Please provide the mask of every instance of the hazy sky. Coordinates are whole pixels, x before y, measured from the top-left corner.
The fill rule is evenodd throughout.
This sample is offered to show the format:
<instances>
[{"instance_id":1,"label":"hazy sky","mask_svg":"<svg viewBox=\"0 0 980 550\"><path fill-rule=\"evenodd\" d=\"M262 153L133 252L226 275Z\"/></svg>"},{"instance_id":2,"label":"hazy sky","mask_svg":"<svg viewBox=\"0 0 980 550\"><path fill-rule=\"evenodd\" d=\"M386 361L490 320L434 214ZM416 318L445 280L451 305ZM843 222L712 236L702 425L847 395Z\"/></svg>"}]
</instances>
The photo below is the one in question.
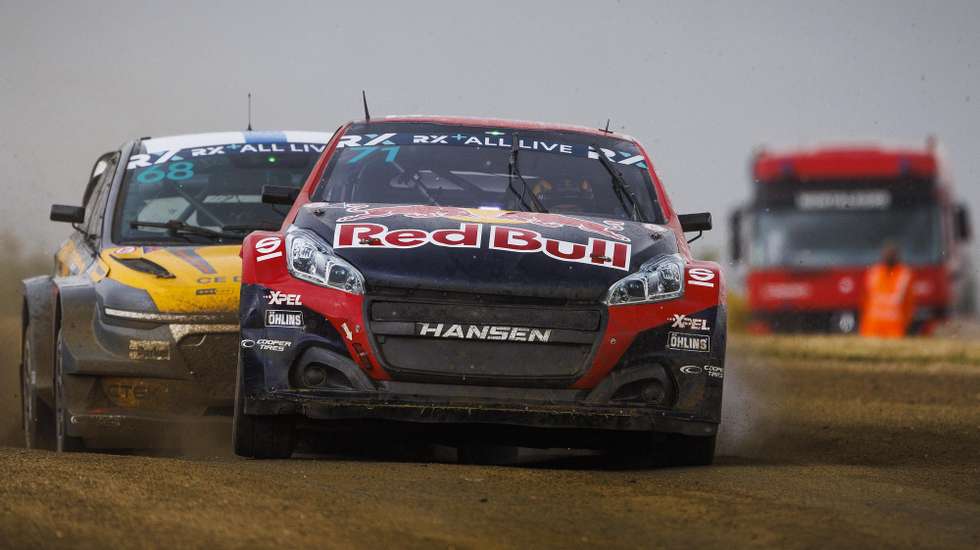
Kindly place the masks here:
<instances>
[{"instance_id":1,"label":"hazy sky","mask_svg":"<svg viewBox=\"0 0 980 550\"><path fill-rule=\"evenodd\" d=\"M920 145L933 132L946 147L960 194L980 217L980 2L602 2L268 2L0 2L0 226L35 240L47 253L69 232L67 226L46 221L51 202L78 203L89 169L98 155L133 137L245 128L246 92L253 91L256 127L263 129L334 129L343 121L361 116L359 90L367 88L373 114L429 113L496 116L600 126L607 120L645 144L679 211L713 211L718 229L704 243L722 246L727 212L749 195L748 157L759 144L787 146L842 139L879 140Z\"/></svg>"}]
</instances>

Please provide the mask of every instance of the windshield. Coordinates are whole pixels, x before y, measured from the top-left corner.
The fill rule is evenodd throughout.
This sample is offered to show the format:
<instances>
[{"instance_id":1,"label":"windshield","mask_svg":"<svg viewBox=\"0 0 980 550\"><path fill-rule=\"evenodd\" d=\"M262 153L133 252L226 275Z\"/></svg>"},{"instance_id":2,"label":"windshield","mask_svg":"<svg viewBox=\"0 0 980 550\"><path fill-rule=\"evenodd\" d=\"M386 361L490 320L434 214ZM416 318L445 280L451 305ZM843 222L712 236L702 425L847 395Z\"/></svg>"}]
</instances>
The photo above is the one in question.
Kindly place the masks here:
<instances>
[{"instance_id":1,"label":"windshield","mask_svg":"<svg viewBox=\"0 0 980 550\"><path fill-rule=\"evenodd\" d=\"M177 243L222 242L239 242L249 232L259 229L278 229L288 210L287 206L261 203L262 186L269 185L301 188L324 146L322 143L231 143L169 150L157 153L133 155L128 164L119 200L113 239L120 243L159 242ZM159 224L169 224L174 227L153 227Z\"/></svg>"},{"instance_id":2,"label":"windshield","mask_svg":"<svg viewBox=\"0 0 980 550\"><path fill-rule=\"evenodd\" d=\"M572 132L550 132L481 127L404 123L354 125L341 139L339 153L333 156L314 195L314 200L330 202L403 204L422 204L508 210L543 209L553 213L576 214L616 219L633 219L631 198L617 193L613 176L594 151L593 145L598 146L610 161L610 168L622 175L622 182L635 200L640 219L661 223L663 218L643 155L633 142ZM515 132L519 146L514 159L513 147Z\"/></svg>"},{"instance_id":3,"label":"windshield","mask_svg":"<svg viewBox=\"0 0 980 550\"><path fill-rule=\"evenodd\" d=\"M941 249L941 238L938 217L933 206L924 205L883 210L839 210L805 211L790 209L771 209L757 213L751 257L751 264L762 267L778 266L807 268L839 266L867 266L879 261L883 245L889 241L901 247L901 258L904 263L918 265L938 262Z\"/></svg>"}]
</instances>

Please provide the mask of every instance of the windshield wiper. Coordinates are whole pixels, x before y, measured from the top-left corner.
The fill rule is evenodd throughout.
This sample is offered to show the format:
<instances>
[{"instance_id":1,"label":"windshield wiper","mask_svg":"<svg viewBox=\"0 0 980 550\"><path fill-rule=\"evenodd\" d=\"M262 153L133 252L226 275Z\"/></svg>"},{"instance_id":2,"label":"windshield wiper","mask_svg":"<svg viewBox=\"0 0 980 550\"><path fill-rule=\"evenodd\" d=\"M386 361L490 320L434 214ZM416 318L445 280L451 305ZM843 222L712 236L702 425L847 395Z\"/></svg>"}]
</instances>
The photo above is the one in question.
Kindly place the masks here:
<instances>
[{"instance_id":1,"label":"windshield wiper","mask_svg":"<svg viewBox=\"0 0 980 550\"><path fill-rule=\"evenodd\" d=\"M214 230L203 227L190 224L174 219L164 222L133 221L129 223L132 228L149 227L168 229L168 232L175 235L180 234L188 234L219 239L240 239L241 235Z\"/></svg>"},{"instance_id":2,"label":"windshield wiper","mask_svg":"<svg viewBox=\"0 0 980 550\"><path fill-rule=\"evenodd\" d=\"M640 210L636 199L622 175L612 164L605 155L602 149L596 144L591 144L597 155L600 162L612 178L613 190L623 209L630 216L633 221L647 221L645 217Z\"/></svg>"},{"instance_id":3,"label":"windshield wiper","mask_svg":"<svg viewBox=\"0 0 980 550\"><path fill-rule=\"evenodd\" d=\"M532 205L528 204L525 198L529 191L528 185L524 178L520 172L518 162L518 137L515 132L512 136L512 146L508 164L508 187L517 197L527 211L534 211L544 213L548 212L532 189L530 195L532 201ZM522 192L519 194L513 185L513 181L515 174L522 183Z\"/></svg>"}]
</instances>

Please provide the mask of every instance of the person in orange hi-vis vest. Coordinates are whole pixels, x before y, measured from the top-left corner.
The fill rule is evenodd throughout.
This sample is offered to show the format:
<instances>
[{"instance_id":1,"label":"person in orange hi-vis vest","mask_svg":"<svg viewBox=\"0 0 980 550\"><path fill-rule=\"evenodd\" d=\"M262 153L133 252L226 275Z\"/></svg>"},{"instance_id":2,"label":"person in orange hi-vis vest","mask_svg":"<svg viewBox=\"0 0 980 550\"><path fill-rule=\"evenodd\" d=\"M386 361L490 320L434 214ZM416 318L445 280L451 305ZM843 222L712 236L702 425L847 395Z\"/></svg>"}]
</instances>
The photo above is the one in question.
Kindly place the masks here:
<instances>
[{"instance_id":1,"label":"person in orange hi-vis vest","mask_svg":"<svg viewBox=\"0 0 980 550\"><path fill-rule=\"evenodd\" d=\"M901 264L899 250L896 245L890 243L883 246L881 262L868 270L865 277L864 297L860 322L860 335L868 337L891 338L901 338L905 336L914 311L911 288L912 273L908 267Z\"/></svg>"}]
</instances>

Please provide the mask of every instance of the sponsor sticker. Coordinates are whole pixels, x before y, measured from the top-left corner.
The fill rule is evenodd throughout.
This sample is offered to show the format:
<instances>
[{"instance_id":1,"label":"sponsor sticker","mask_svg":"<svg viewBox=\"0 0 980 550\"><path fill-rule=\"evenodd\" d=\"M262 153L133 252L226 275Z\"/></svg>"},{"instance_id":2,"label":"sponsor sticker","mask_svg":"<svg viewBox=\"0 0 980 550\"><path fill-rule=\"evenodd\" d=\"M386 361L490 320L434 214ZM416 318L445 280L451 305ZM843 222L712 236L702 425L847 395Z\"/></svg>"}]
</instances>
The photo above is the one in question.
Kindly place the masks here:
<instances>
[{"instance_id":1,"label":"sponsor sticker","mask_svg":"<svg viewBox=\"0 0 980 550\"><path fill-rule=\"evenodd\" d=\"M477 222L506 224L510 223L525 224L549 228L571 227L598 236L623 242L630 242L629 238L621 233L624 231L624 222L616 220L598 220L556 213L490 210L450 206L412 205L398 205L372 206L368 204L354 204L341 203L326 205L317 205L329 208L341 208L351 215L338 218L337 222L350 222L399 216L414 219L448 219Z\"/></svg>"},{"instance_id":2,"label":"sponsor sticker","mask_svg":"<svg viewBox=\"0 0 980 550\"><path fill-rule=\"evenodd\" d=\"M291 142L289 143L261 143L229 144L171 149L159 152L136 154L132 155L127 165L127 170L131 170L178 161L183 161L187 158L204 157L223 155L283 153L321 153L325 149L325 144Z\"/></svg>"},{"instance_id":3,"label":"sponsor sticker","mask_svg":"<svg viewBox=\"0 0 980 550\"><path fill-rule=\"evenodd\" d=\"M719 366L705 365L704 368L705 373L710 377L722 379L724 376L724 368Z\"/></svg>"},{"instance_id":4,"label":"sponsor sticker","mask_svg":"<svg viewBox=\"0 0 980 550\"><path fill-rule=\"evenodd\" d=\"M706 335L669 332L667 342L667 348L680 351L688 351L705 353L710 352L710 337Z\"/></svg>"},{"instance_id":5,"label":"sponsor sticker","mask_svg":"<svg viewBox=\"0 0 980 550\"><path fill-rule=\"evenodd\" d=\"M562 262L579 263L627 271L629 267L631 246L627 243L589 237L587 244L545 237L536 230L494 225L491 229L486 246L492 250L521 253L539 253ZM333 247L337 249L346 248L369 248L410 249L425 245L446 247L477 248L483 246L483 225L479 223L461 223L458 229L440 229L429 231L418 229L389 230L386 225L371 223L339 223L335 229Z\"/></svg>"},{"instance_id":6,"label":"sponsor sticker","mask_svg":"<svg viewBox=\"0 0 980 550\"><path fill-rule=\"evenodd\" d=\"M347 162L353 163L359 161L376 151L386 155L386 162L394 162L401 146L416 145L430 145L511 149L515 146L511 132L491 131L476 133L456 133L452 135L435 135L406 133L360 134L347 134L341 137L337 145L337 149L350 148L360 148L362 152ZM516 145L518 149L583 158L597 159L601 153L610 161L626 166L634 166L642 169L646 169L645 158L635 150L624 151L602 148L598 151L590 145L564 143L518 137ZM634 149L626 141L616 147L627 149Z\"/></svg>"},{"instance_id":7,"label":"sponsor sticker","mask_svg":"<svg viewBox=\"0 0 980 550\"><path fill-rule=\"evenodd\" d=\"M302 311L286 310L267 310L265 316L265 327L288 328L300 328L304 326Z\"/></svg>"},{"instance_id":8,"label":"sponsor sticker","mask_svg":"<svg viewBox=\"0 0 980 550\"><path fill-rule=\"evenodd\" d=\"M302 305L301 296L300 294L292 294L272 290L266 297L269 305L285 305L300 306Z\"/></svg>"},{"instance_id":9,"label":"sponsor sticker","mask_svg":"<svg viewBox=\"0 0 980 550\"><path fill-rule=\"evenodd\" d=\"M129 357L132 360L169 360L171 356L170 342L163 340L130 340L128 345Z\"/></svg>"},{"instance_id":10,"label":"sponsor sticker","mask_svg":"<svg viewBox=\"0 0 980 550\"><path fill-rule=\"evenodd\" d=\"M282 242L282 238L275 236L270 236L258 240L255 244L255 249L258 254L256 261L260 262L283 256L283 252L280 250Z\"/></svg>"},{"instance_id":11,"label":"sponsor sticker","mask_svg":"<svg viewBox=\"0 0 980 550\"><path fill-rule=\"evenodd\" d=\"M706 319L694 318L681 314L674 314L673 319L672 328L677 328L704 331L710 331L711 329Z\"/></svg>"},{"instance_id":12,"label":"sponsor sticker","mask_svg":"<svg viewBox=\"0 0 980 550\"><path fill-rule=\"evenodd\" d=\"M724 376L724 368L722 367L710 365L701 366L695 365L686 365L679 368L680 372L689 375L699 375L703 373L709 377L722 379Z\"/></svg>"},{"instance_id":13,"label":"sponsor sticker","mask_svg":"<svg viewBox=\"0 0 980 550\"><path fill-rule=\"evenodd\" d=\"M692 268L688 270L688 279L687 283L691 285L709 287L714 287L715 273L709 269L703 268Z\"/></svg>"},{"instance_id":14,"label":"sponsor sticker","mask_svg":"<svg viewBox=\"0 0 980 550\"><path fill-rule=\"evenodd\" d=\"M547 342L551 339L552 329L546 329L493 325L453 324L447 323L416 323L415 331L416 335L424 337L460 339L523 342Z\"/></svg>"},{"instance_id":15,"label":"sponsor sticker","mask_svg":"<svg viewBox=\"0 0 980 550\"><path fill-rule=\"evenodd\" d=\"M281 352L291 347L292 342L284 340L266 339L250 340L252 339L245 339L241 341L241 346L246 349L251 349L256 348L263 351L268 351Z\"/></svg>"}]
</instances>

